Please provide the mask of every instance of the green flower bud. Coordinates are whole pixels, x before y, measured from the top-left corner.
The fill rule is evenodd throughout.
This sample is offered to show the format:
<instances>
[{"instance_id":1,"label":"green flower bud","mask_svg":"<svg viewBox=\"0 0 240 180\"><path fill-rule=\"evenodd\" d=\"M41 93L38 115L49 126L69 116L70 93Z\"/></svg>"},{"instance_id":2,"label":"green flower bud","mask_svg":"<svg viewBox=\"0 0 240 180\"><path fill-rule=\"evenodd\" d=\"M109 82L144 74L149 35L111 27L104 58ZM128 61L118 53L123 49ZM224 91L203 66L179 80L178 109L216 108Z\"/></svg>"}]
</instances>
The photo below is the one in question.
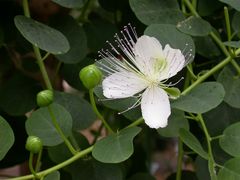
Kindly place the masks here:
<instances>
[{"instance_id":1,"label":"green flower bud","mask_svg":"<svg viewBox=\"0 0 240 180\"><path fill-rule=\"evenodd\" d=\"M42 146L42 142L41 139L35 136L29 136L27 139L25 147L27 150L35 154L39 152L42 148L43 144Z\"/></svg>"},{"instance_id":2,"label":"green flower bud","mask_svg":"<svg viewBox=\"0 0 240 180\"><path fill-rule=\"evenodd\" d=\"M53 92L52 90L44 90L40 92L37 94L37 103L39 107L44 107L50 105L53 101L53 95L54 97Z\"/></svg>"},{"instance_id":3,"label":"green flower bud","mask_svg":"<svg viewBox=\"0 0 240 180\"><path fill-rule=\"evenodd\" d=\"M98 85L101 82L102 78L102 73L98 68L96 65L92 64L92 65L87 66L82 69L79 74L79 76L84 85L87 89L91 89Z\"/></svg>"}]
</instances>

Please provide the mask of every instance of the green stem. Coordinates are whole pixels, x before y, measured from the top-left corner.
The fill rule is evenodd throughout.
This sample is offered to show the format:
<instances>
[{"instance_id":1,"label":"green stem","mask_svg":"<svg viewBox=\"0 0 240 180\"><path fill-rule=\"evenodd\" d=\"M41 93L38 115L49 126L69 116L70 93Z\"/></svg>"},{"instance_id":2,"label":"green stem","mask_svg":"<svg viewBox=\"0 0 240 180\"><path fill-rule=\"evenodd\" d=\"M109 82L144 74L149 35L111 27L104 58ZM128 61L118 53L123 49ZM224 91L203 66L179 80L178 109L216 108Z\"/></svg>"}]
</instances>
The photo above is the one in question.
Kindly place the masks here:
<instances>
[{"instance_id":1,"label":"green stem","mask_svg":"<svg viewBox=\"0 0 240 180\"><path fill-rule=\"evenodd\" d=\"M199 84L205 80L216 72L222 68L232 60L232 58L233 57L229 56L226 58L221 62L207 72L203 75L197 79L197 80L181 93L182 95L186 95L189 92ZM240 48L236 50L235 53L236 55L240 54Z\"/></svg>"},{"instance_id":2,"label":"green stem","mask_svg":"<svg viewBox=\"0 0 240 180\"><path fill-rule=\"evenodd\" d=\"M41 148L40 152L38 154L37 160L35 168L35 172L38 172L40 168L41 164L42 153L43 149Z\"/></svg>"},{"instance_id":3,"label":"green stem","mask_svg":"<svg viewBox=\"0 0 240 180\"><path fill-rule=\"evenodd\" d=\"M47 52L42 59L42 61L43 61L52 53Z\"/></svg>"},{"instance_id":4,"label":"green stem","mask_svg":"<svg viewBox=\"0 0 240 180\"><path fill-rule=\"evenodd\" d=\"M195 80L197 79L197 76L193 73L192 66L190 63L188 66L187 64L187 69L192 79Z\"/></svg>"},{"instance_id":5,"label":"green stem","mask_svg":"<svg viewBox=\"0 0 240 180\"><path fill-rule=\"evenodd\" d=\"M191 4L189 0L184 0L185 4L186 4L193 15L197 17L201 17L199 15L192 4Z\"/></svg>"},{"instance_id":6,"label":"green stem","mask_svg":"<svg viewBox=\"0 0 240 180\"><path fill-rule=\"evenodd\" d=\"M144 119L142 117L138 119L134 121L134 122L130 124L126 127L124 129L136 126L144 122Z\"/></svg>"},{"instance_id":7,"label":"green stem","mask_svg":"<svg viewBox=\"0 0 240 180\"><path fill-rule=\"evenodd\" d=\"M228 8L225 6L224 8L224 12L226 25L227 33L228 41L230 41L232 36L231 33L231 28L229 16Z\"/></svg>"},{"instance_id":8,"label":"green stem","mask_svg":"<svg viewBox=\"0 0 240 180\"><path fill-rule=\"evenodd\" d=\"M210 174L211 180L217 180L217 177L215 167L215 163L212 150L211 141L212 139L209 134L206 126L201 114L198 114L198 118L201 125L203 129L204 133L206 137L208 149L208 166Z\"/></svg>"},{"instance_id":9,"label":"green stem","mask_svg":"<svg viewBox=\"0 0 240 180\"><path fill-rule=\"evenodd\" d=\"M72 154L75 155L77 152L73 147L69 140L68 140L62 131L59 125L58 124L57 120L52 110L51 106L48 106L48 110L50 114L53 124L55 127L58 133L61 137L64 142Z\"/></svg>"},{"instance_id":10,"label":"green stem","mask_svg":"<svg viewBox=\"0 0 240 180\"><path fill-rule=\"evenodd\" d=\"M214 137L211 137L211 140L217 140L225 136L222 134Z\"/></svg>"},{"instance_id":11,"label":"green stem","mask_svg":"<svg viewBox=\"0 0 240 180\"><path fill-rule=\"evenodd\" d=\"M25 16L29 18L30 18L30 13L29 9L28 0L23 0L22 2L24 13Z\"/></svg>"},{"instance_id":12,"label":"green stem","mask_svg":"<svg viewBox=\"0 0 240 180\"><path fill-rule=\"evenodd\" d=\"M177 167L176 180L181 180L182 170L182 162L184 153L183 148L183 144L180 138L178 138L178 152Z\"/></svg>"},{"instance_id":13,"label":"green stem","mask_svg":"<svg viewBox=\"0 0 240 180\"><path fill-rule=\"evenodd\" d=\"M195 10L197 7L197 0L192 0L192 5L194 8Z\"/></svg>"},{"instance_id":14,"label":"green stem","mask_svg":"<svg viewBox=\"0 0 240 180\"><path fill-rule=\"evenodd\" d=\"M44 64L42 60L41 54L39 48L34 45L33 44L33 48L37 61L38 65L42 74L42 76L44 80L46 87L51 90L53 89L50 81ZM28 0L23 0L22 5L23 3L24 16L25 14L25 16L30 18L30 13L29 9Z\"/></svg>"},{"instance_id":15,"label":"green stem","mask_svg":"<svg viewBox=\"0 0 240 180\"><path fill-rule=\"evenodd\" d=\"M114 133L114 132L108 124L107 122L98 110L95 102L93 89L90 89L89 91L90 101L93 109L97 116L102 122L106 128L110 133Z\"/></svg>"},{"instance_id":16,"label":"green stem","mask_svg":"<svg viewBox=\"0 0 240 180\"><path fill-rule=\"evenodd\" d=\"M33 158L34 154L31 152L30 151L29 164L29 169L32 174L34 177L33 179L39 179L39 178L35 171L33 167Z\"/></svg>"},{"instance_id":17,"label":"green stem","mask_svg":"<svg viewBox=\"0 0 240 180\"><path fill-rule=\"evenodd\" d=\"M63 162L43 171L37 173L35 174L39 177L47 176L46 175L58 170L74 162L80 158L88 154L92 151L93 147L94 146L90 146L90 147L82 151L77 153L72 157ZM27 176L23 176L9 179L10 180L25 180L34 178L34 175L25 175Z\"/></svg>"}]
</instances>

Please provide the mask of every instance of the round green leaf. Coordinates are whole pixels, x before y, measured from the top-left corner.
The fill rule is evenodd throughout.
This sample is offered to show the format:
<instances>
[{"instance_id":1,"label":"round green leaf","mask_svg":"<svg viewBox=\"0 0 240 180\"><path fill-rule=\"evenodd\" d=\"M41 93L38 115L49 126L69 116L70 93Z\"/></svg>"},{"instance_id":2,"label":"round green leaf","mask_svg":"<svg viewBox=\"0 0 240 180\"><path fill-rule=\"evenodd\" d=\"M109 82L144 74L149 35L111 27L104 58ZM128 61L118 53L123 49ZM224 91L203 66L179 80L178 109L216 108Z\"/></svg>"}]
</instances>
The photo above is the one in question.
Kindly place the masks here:
<instances>
[{"instance_id":1,"label":"round green leaf","mask_svg":"<svg viewBox=\"0 0 240 180\"><path fill-rule=\"evenodd\" d=\"M196 48L196 52L202 56L207 58L212 59L214 57L221 55L221 53L219 49L216 45L212 38L208 36L204 36L200 37L200 36L198 37L194 37L194 40Z\"/></svg>"},{"instance_id":2,"label":"round green leaf","mask_svg":"<svg viewBox=\"0 0 240 180\"><path fill-rule=\"evenodd\" d=\"M26 130L28 134L28 135L32 135L37 136L42 140L43 144L43 145L50 146L54 146L59 144L63 142L63 141L52 122L52 119L49 112L48 107L44 107L46 108L41 108L33 112L31 116L27 119L26 124ZM53 113L62 131L66 137L70 135L71 134L72 126L72 120L71 116L68 111L64 110L66 109L60 105L56 104L52 104L51 106L50 104Z\"/></svg>"},{"instance_id":3,"label":"round green leaf","mask_svg":"<svg viewBox=\"0 0 240 180\"><path fill-rule=\"evenodd\" d=\"M235 158L231 159L225 163L222 169L221 168L218 174L218 180L239 180L240 178L240 158L238 157L239 158Z\"/></svg>"},{"instance_id":4,"label":"round green leaf","mask_svg":"<svg viewBox=\"0 0 240 180\"><path fill-rule=\"evenodd\" d=\"M182 13L179 9L178 2L174 0L161 1L157 0L145 1L147 0L129 0L130 6L137 17L140 21L147 25L160 23L165 24L177 24L177 22L181 21L184 19L184 15Z\"/></svg>"},{"instance_id":5,"label":"round green leaf","mask_svg":"<svg viewBox=\"0 0 240 180\"><path fill-rule=\"evenodd\" d=\"M61 105L71 114L73 122L73 129L75 130L79 130L84 129L88 127L96 120L96 116L91 106L88 101L84 100L84 99L77 95L61 92L55 92L54 95L54 102L55 102Z\"/></svg>"},{"instance_id":6,"label":"round green leaf","mask_svg":"<svg viewBox=\"0 0 240 180\"><path fill-rule=\"evenodd\" d=\"M228 41L223 43L225 44L225 45L230 47L239 48L240 46L240 41Z\"/></svg>"},{"instance_id":7,"label":"round green leaf","mask_svg":"<svg viewBox=\"0 0 240 180\"><path fill-rule=\"evenodd\" d=\"M195 152L205 159L208 159L208 154L205 152L197 138L189 131L185 129L180 129L180 132L179 130L181 140L190 148Z\"/></svg>"},{"instance_id":8,"label":"round green leaf","mask_svg":"<svg viewBox=\"0 0 240 180\"><path fill-rule=\"evenodd\" d=\"M179 110L174 109L173 108L170 116L168 120L168 125L164 128L160 128L157 130L159 134L165 137L178 137L179 135L179 129L183 128L187 130L189 129L189 125L187 120L184 116L184 112Z\"/></svg>"},{"instance_id":9,"label":"round green leaf","mask_svg":"<svg viewBox=\"0 0 240 180\"><path fill-rule=\"evenodd\" d=\"M1 146L0 151L0 160L2 160L5 156L9 150L12 146L14 142L14 135L13 131L11 127L7 122L7 121L0 116L0 148Z\"/></svg>"},{"instance_id":10,"label":"round green leaf","mask_svg":"<svg viewBox=\"0 0 240 180\"><path fill-rule=\"evenodd\" d=\"M60 175L59 171L55 171L51 173L44 177L44 180L60 180Z\"/></svg>"},{"instance_id":11,"label":"round green leaf","mask_svg":"<svg viewBox=\"0 0 240 180\"><path fill-rule=\"evenodd\" d=\"M240 23L239 18L240 20L240 12L236 11L233 16L231 26L232 24L232 27L235 33L236 32L240 32Z\"/></svg>"},{"instance_id":12,"label":"round green leaf","mask_svg":"<svg viewBox=\"0 0 240 180\"><path fill-rule=\"evenodd\" d=\"M137 127L131 127L133 128L128 128L120 131L115 134L110 135L105 138L98 141L97 142L94 146L92 153L93 157L97 160L101 162L108 163L118 163L124 161L130 157L132 155L133 151L133 139L141 130L141 128Z\"/></svg>"},{"instance_id":13,"label":"round green leaf","mask_svg":"<svg viewBox=\"0 0 240 180\"><path fill-rule=\"evenodd\" d=\"M61 54L65 53L70 49L68 41L62 33L46 25L36 21L30 18L20 15L14 17L14 19L15 25L20 32L29 42L43 50L44 50L53 54Z\"/></svg>"},{"instance_id":14,"label":"round green leaf","mask_svg":"<svg viewBox=\"0 0 240 180\"><path fill-rule=\"evenodd\" d=\"M183 53L188 61L190 61L194 59L195 52L195 48L194 43L191 37L177 30L176 26L168 24L155 24L147 27L144 33L145 34L157 38L159 41L163 46L163 47L167 44L168 44L173 48L179 49L183 51ZM191 53L191 57L190 55Z\"/></svg>"},{"instance_id":15,"label":"round green leaf","mask_svg":"<svg viewBox=\"0 0 240 180\"><path fill-rule=\"evenodd\" d=\"M84 0L51 0L54 2L64 7L69 8L81 8L84 4Z\"/></svg>"},{"instance_id":16,"label":"round green leaf","mask_svg":"<svg viewBox=\"0 0 240 180\"><path fill-rule=\"evenodd\" d=\"M233 124L230 126L229 126L224 130L223 135L220 139L220 145L222 149L228 153L233 156L238 157L240 156L240 140L239 142L240 136L239 132L240 130L240 122Z\"/></svg>"},{"instance_id":17,"label":"round green leaf","mask_svg":"<svg viewBox=\"0 0 240 180\"><path fill-rule=\"evenodd\" d=\"M124 175L120 165L118 164L114 164L102 163L93 159L89 159L87 160L77 161L66 167L66 170L71 174L72 178L72 180L79 180L81 176L81 178L83 180L122 180L124 179Z\"/></svg>"},{"instance_id":18,"label":"round green leaf","mask_svg":"<svg viewBox=\"0 0 240 180\"><path fill-rule=\"evenodd\" d=\"M240 1L238 0L218 0L229 5L238 11L240 11Z\"/></svg>"},{"instance_id":19,"label":"round green leaf","mask_svg":"<svg viewBox=\"0 0 240 180\"><path fill-rule=\"evenodd\" d=\"M83 60L87 53L87 38L85 33L82 27L70 16L60 16L54 19L54 27L64 34L68 40L70 45L70 49L67 53L58 55L56 57L62 62L70 64L75 64Z\"/></svg>"},{"instance_id":20,"label":"round green leaf","mask_svg":"<svg viewBox=\"0 0 240 180\"><path fill-rule=\"evenodd\" d=\"M177 26L178 30L179 30L184 33L187 34L194 36L207 36L211 31L211 25L206 21L202 19L197 17L191 16L185 20L178 23Z\"/></svg>"},{"instance_id":21,"label":"round green leaf","mask_svg":"<svg viewBox=\"0 0 240 180\"><path fill-rule=\"evenodd\" d=\"M34 80L26 77L21 74L14 74L10 79L1 85L0 90L0 107L6 112L11 115L16 116L23 115L28 112L35 108L37 106L36 101L36 95L40 90L40 88Z\"/></svg>"},{"instance_id":22,"label":"round green leaf","mask_svg":"<svg viewBox=\"0 0 240 180\"><path fill-rule=\"evenodd\" d=\"M228 103L231 106L236 108L240 108L240 95L239 91L240 87L240 78L236 76L236 75L230 68L226 67L221 71L221 72L216 80L222 84L225 90L226 94L224 98L224 101Z\"/></svg>"},{"instance_id":23,"label":"round green leaf","mask_svg":"<svg viewBox=\"0 0 240 180\"><path fill-rule=\"evenodd\" d=\"M199 85L186 95L182 96L171 104L173 108L179 109L187 112L196 113L204 113L216 107L223 101L225 93L223 86L219 83L215 82L206 82Z\"/></svg>"}]
</instances>

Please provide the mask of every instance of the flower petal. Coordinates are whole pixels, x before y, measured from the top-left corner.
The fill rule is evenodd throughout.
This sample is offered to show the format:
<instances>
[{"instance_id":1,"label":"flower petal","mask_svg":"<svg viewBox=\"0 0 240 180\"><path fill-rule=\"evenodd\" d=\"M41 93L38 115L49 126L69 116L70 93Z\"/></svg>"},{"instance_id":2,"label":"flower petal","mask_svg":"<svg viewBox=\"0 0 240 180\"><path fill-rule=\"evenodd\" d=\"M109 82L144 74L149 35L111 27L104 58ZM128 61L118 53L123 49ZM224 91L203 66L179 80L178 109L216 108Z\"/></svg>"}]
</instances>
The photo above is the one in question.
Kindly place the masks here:
<instances>
[{"instance_id":1,"label":"flower petal","mask_svg":"<svg viewBox=\"0 0 240 180\"><path fill-rule=\"evenodd\" d=\"M136 60L136 65L140 70L142 72L146 75L151 75L153 70L154 70L153 66L155 62L154 59L155 58L164 58L163 52L162 50L162 46L158 40L156 38L145 35L144 35L139 38L138 39L134 47L134 50L133 50Z\"/></svg>"},{"instance_id":2,"label":"flower petal","mask_svg":"<svg viewBox=\"0 0 240 180\"><path fill-rule=\"evenodd\" d=\"M163 52L164 55L167 62L165 69L165 70L160 73L160 78L159 80L167 79L171 77L176 75L180 70L182 70L185 65L185 58L181 51L179 49L175 49L171 48L169 44L167 44L164 49Z\"/></svg>"},{"instance_id":3,"label":"flower petal","mask_svg":"<svg viewBox=\"0 0 240 180\"><path fill-rule=\"evenodd\" d=\"M152 87L150 87L145 90L142 96L141 105L142 115L147 125L152 128L156 128L156 129L160 127L162 128L167 126L167 124L168 118L171 113L170 104L168 96L166 92L162 89L156 86Z\"/></svg>"},{"instance_id":4,"label":"flower petal","mask_svg":"<svg viewBox=\"0 0 240 180\"><path fill-rule=\"evenodd\" d=\"M136 74L129 72L123 71L125 72L117 72L105 78L102 83L103 89L103 93L105 97L110 98L123 98L130 97L137 93L141 92L143 90L147 87L147 82Z\"/></svg>"}]
</instances>

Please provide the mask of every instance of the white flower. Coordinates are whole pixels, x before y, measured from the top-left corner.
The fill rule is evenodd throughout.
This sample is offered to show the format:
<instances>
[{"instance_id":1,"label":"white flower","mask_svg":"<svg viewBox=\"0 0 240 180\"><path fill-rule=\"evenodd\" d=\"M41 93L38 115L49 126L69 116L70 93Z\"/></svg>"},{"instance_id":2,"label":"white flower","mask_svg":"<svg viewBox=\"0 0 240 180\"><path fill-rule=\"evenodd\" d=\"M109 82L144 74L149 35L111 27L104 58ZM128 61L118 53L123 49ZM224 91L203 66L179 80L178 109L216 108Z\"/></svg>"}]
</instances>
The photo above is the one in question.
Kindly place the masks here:
<instances>
[{"instance_id":1,"label":"white flower","mask_svg":"<svg viewBox=\"0 0 240 180\"><path fill-rule=\"evenodd\" d=\"M143 118L148 126L152 128L167 127L168 119L171 113L169 98L167 93L164 89L168 88L172 84L165 84L168 79L176 74L183 69L187 62L182 52L178 49L174 49L168 44L163 48L160 42L156 38L145 35L138 38L136 34L135 29L130 26L130 31L126 26L121 33L122 35L122 39L116 34L115 36L117 45L116 49L111 43L107 42L111 47L111 51L107 50L103 50L99 51L100 57L104 59L105 63L100 63L100 68L107 73L102 83L103 93L106 98L116 99L132 97L136 94L140 93L138 101L132 106L127 109L130 109L140 104Z\"/></svg>"}]
</instances>

